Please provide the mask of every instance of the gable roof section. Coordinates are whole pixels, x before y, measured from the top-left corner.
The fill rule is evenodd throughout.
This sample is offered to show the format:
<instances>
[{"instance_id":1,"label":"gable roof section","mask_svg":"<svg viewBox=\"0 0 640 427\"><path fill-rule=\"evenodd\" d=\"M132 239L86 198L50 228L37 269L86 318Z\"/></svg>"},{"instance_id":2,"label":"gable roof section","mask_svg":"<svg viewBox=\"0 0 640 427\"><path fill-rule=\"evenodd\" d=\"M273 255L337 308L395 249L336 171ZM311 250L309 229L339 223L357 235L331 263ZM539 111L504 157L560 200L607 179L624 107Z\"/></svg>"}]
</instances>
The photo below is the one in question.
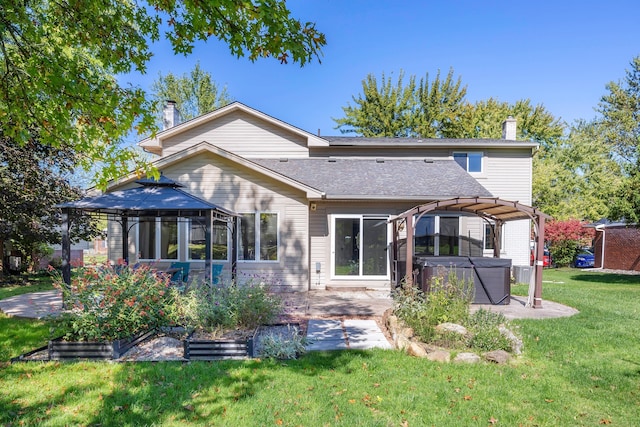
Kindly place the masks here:
<instances>
[{"instance_id":1,"label":"gable roof section","mask_svg":"<svg viewBox=\"0 0 640 427\"><path fill-rule=\"evenodd\" d=\"M163 130L157 133L155 137L150 137L143 140L138 144L145 150L155 154L161 154L164 140L213 120L215 120L232 112L240 111L265 121L306 139L307 143L307 147L326 147L330 145L326 140L271 116L238 102L234 102L225 106L203 115L199 116L168 129Z\"/></svg>"},{"instance_id":2,"label":"gable roof section","mask_svg":"<svg viewBox=\"0 0 640 427\"><path fill-rule=\"evenodd\" d=\"M465 171L453 160L435 160L425 159L417 160L395 159L344 159L310 158L308 159L253 159L254 162L273 171L281 176L285 176L319 190L325 193L325 199L344 200L381 200L385 199L400 200L439 200L462 196L471 197L492 197L491 193Z\"/></svg>"},{"instance_id":3,"label":"gable roof section","mask_svg":"<svg viewBox=\"0 0 640 427\"><path fill-rule=\"evenodd\" d=\"M308 198L318 199L325 197L322 191L288 176L282 175L268 168L243 157L230 152L204 141L193 146L181 151L154 161L153 165L160 170L202 153L210 153L225 159L233 163L247 168L253 171L267 176L289 186L304 192ZM112 185L109 191L112 191L124 185L132 182L138 179L134 172L127 177Z\"/></svg>"}]
</instances>

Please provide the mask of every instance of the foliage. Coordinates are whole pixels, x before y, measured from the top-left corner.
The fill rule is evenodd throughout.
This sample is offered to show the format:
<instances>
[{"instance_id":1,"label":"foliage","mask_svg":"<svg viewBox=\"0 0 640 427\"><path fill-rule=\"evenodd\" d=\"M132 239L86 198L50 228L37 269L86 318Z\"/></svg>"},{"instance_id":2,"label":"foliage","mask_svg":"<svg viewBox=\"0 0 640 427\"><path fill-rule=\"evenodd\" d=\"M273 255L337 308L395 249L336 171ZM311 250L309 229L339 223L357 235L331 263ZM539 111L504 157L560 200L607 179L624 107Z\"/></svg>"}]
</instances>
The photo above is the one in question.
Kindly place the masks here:
<instances>
[{"instance_id":1,"label":"foliage","mask_svg":"<svg viewBox=\"0 0 640 427\"><path fill-rule=\"evenodd\" d=\"M502 350L511 351L511 342L499 331L499 326L507 324L507 321L502 313L494 312L483 309L479 309L470 315L465 325L470 333L468 344L469 347L483 351Z\"/></svg>"},{"instance_id":2,"label":"foliage","mask_svg":"<svg viewBox=\"0 0 640 427\"><path fill-rule=\"evenodd\" d=\"M213 3L194 0L149 0L142 2L111 0L46 1L38 0L30 2L7 0L0 9L0 75L0 111L4 135L19 146L27 144L34 129L38 130L43 145L56 148L67 147L84 155L77 160L88 169L99 159L107 162L99 182L105 186L108 178L115 178L133 161L139 169L146 166L134 150L121 148L118 144L134 125L141 135L154 130L154 112L142 89L119 83L114 75L136 72L144 73L146 65L152 55L149 45L164 36L171 44L175 54L189 54L197 41L217 39L227 44L232 54L238 57L247 56L252 62L259 58L272 57L283 63L291 61L304 65L321 55L321 49L326 43L325 36L310 22L303 23L293 17L282 0L243 1L239 0L221 0Z\"/></svg>"},{"instance_id":3,"label":"foliage","mask_svg":"<svg viewBox=\"0 0 640 427\"><path fill-rule=\"evenodd\" d=\"M36 135L21 145L2 133L4 129L0 129L0 259L4 258L3 253L4 243L11 242L12 247L31 259L32 265L36 263L42 250L42 245L60 243L61 235L60 230L61 212L53 206L57 204L80 198L82 190L69 184L68 178L73 170L76 154L70 148L56 148L43 144ZM80 215L72 218L74 229L73 236L75 240L88 239L99 232L95 224L88 216ZM25 258L22 263L27 264Z\"/></svg>"},{"instance_id":4,"label":"foliage","mask_svg":"<svg viewBox=\"0 0 640 427\"><path fill-rule=\"evenodd\" d=\"M579 249L586 246L591 246L596 231L592 228L586 228L584 223L576 219L571 219L562 221L558 220L548 222L545 227L545 241L549 246L550 253L554 263L560 266L566 266L570 265Z\"/></svg>"},{"instance_id":5,"label":"foliage","mask_svg":"<svg viewBox=\"0 0 640 427\"><path fill-rule=\"evenodd\" d=\"M430 289L427 293L409 283L403 283L399 289L393 292L394 306L394 313L406 324L414 330L415 334L428 343L435 335L435 327L443 322L464 323L469 313L469 305L473 299L472 286L461 278L453 271L446 274L440 270L437 276L433 276Z\"/></svg>"},{"instance_id":6,"label":"foliage","mask_svg":"<svg viewBox=\"0 0 640 427\"><path fill-rule=\"evenodd\" d=\"M631 67L622 81L610 82L606 87L608 91L601 99L598 110L602 115L601 123L604 130L604 140L607 148L615 154L617 159L624 169L624 183L617 188L610 212L609 219L615 220L624 219L628 222L633 223L640 222L640 198L637 191L640 186L640 68L640 56L636 56L630 63Z\"/></svg>"},{"instance_id":7,"label":"foliage","mask_svg":"<svg viewBox=\"0 0 640 427\"><path fill-rule=\"evenodd\" d=\"M614 152L610 149L605 140L604 127L596 121L589 122L579 121L570 127L569 135L559 145L543 147L534 157L533 198L537 207L554 218L560 220L566 220L570 218L579 218L583 220L594 221L610 216L611 208L615 204L616 194L619 188L623 188L624 171Z\"/></svg>"},{"instance_id":8,"label":"foliage","mask_svg":"<svg viewBox=\"0 0 640 427\"><path fill-rule=\"evenodd\" d=\"M428 72L417 87L415 76L411 76L407 85L403 85L404 73L400 72L397 83L393 85L390 76L387 80L382 73L380 89L375 75L370 74L362 81L363 95L351 97L357 106L342 107L346 117L334 120L342 133L359 133L366 137L432 137L441 136L452 120L466 93L466 87L461 87L460 77L454 82L452 68L442 82L439 70L434 80L430 84Z\"/></svg>"},{"instance_id":9,"label":"foliage","mask_svg":"<svg viewBox=\"0 0 640 427\"><path fill-rule=\"evenodd\" d=\"M126 265L111 266L107 264L102 266L77 267L74 271L70 288L65 284L58 273L54 271L54 285L62 290L64 304L69 308L56 321L56 334L62 334L67 340L97 341L122 339L144 332L173 324L175 320L171 315L175 293L171 291L168 277L159 275L148 266L130 267Z\"/></svg>"},{"instance_id":10,"label":"foliage","mask_svg":"<svg viewBox=\"0 0 640 427\"><path fill-rule=\"evenodd\" d=\"M190 290L184 295L178 298L179 311L185 325L190 328L197 328L211 331L217 328L240 328L253 329L262 324L272 322L282 310L283 306L282 299L271 291L269 284L250 280L243 284L232 282L228 284L212 285L203 284Z\"/></svg>"},{"instance_id":11,"label":"foliage","mask_svg":"<svg viewBox=\"0 0 640 427\"><path fill-rule=\"evenodd\" d=\"M158 117L162 117L163 104L168 100L175 101L181 117L185 121L206 113L230 103L231 99L225 87L220 88L216 82L212 80L211 74L201 69L200 64L196 63L195 67L189 74L185 73L181 76L177 76L170 72L166 75L160 74L158 78L153 84L153 101Z\"/></svg>"},{"instance_id":12,"label":"foliage","mask_svg":"<svg viewBox=\"0 0 640 427\"><path fill-rule=\"evenodd\" d=\"M289 359L295 359L306 352L306 347L308 343L308 339L300 333L297 327L288 325L287 331L282 333L272 332L266 334L260 338L260 356L266 358L278 359L282 360Z\"/></svg>"}]
</instances>

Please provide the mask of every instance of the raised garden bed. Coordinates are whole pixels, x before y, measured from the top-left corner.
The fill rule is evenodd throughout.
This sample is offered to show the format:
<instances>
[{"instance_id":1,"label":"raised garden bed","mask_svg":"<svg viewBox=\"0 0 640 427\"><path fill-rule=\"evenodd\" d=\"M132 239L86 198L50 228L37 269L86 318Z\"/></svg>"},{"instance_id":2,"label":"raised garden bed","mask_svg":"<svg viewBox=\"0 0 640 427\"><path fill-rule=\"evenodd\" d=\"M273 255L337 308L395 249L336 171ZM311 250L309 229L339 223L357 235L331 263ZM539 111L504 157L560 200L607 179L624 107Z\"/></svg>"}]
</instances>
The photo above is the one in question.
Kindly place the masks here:
<instances>
[{"instance_id":1,"label":"raised garden bed","mask_svg":"<svg viewBox=\"0 0 640 427\"><path fill-rule=\"evenodd\" d=\"M64 341L61 337L48 342L48 352L49 360L69 360L82 359L101 360L118 359L130 349L155 334L155 331L148 331L130 338L112 341L95 342L89 341L85 342L81 341Z\"/></svg>"},{"instance_id":2,"label":"raised garden bed","mask_svg":"<svg viewBox=\"0 0 640 427\"><path fill-rule=\"evenodd\" d=\"M192 333L184 340L184 358L188 360L216 360L239 359L244 359L253 357L253 352L254 342L257 330L247 338L241 338L235 339L231 338L209 339L203 339L196 336Z\"/></svg>"}]
</instances>

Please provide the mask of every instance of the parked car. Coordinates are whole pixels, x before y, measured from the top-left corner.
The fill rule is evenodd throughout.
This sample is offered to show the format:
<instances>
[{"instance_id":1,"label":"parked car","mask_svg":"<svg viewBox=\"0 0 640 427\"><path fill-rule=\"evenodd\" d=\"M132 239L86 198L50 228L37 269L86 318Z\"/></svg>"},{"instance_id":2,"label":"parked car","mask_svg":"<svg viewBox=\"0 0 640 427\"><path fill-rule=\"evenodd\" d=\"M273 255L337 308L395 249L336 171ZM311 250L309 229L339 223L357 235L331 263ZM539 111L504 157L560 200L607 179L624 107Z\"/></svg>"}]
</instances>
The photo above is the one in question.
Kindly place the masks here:
<instances>
[{"instance_id":1,"label":"parked car","mask_svg":"<svg viewBox=\"0 0 640 427\"><path fill-rule=\"evenodd\" d=\"M575 258L574 263L574 267L579 268L593 268L595 263L595 258L593 253L588 250L584 249L579 251Z\"/></svg>"},{"instance_id":2,"label":"parked car","mask_svg":"<svg viewBox=\"0 0 640 427\"><path fill-rule=\"evenodd\" d=\"M549 250L545 248L543 252L543 268L547 268L552 266L552 262L551 257ZM533 249L531 252L530 261L530 265L532 266L534 265L535 255Z\"/></svg>"}]
</instances>

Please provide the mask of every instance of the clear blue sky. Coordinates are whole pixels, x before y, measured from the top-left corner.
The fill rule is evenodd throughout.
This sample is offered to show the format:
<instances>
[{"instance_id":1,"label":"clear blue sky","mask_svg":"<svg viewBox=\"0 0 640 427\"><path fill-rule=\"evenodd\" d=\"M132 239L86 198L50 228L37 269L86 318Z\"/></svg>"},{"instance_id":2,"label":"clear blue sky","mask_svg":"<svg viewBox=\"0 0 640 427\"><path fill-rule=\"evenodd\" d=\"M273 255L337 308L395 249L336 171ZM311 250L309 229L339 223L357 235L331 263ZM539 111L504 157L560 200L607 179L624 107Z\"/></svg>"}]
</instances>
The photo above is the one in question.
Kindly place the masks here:
<instances>
[{"instance_id":1,"label":"clear blue sky","mask_svg":"<svg viewBox=\"0 0 640 427\"><path fill-rule=\"evenodd\" d=\"M217 82L226 86L232 98L293 125L313 133L321 130L322 135L339 135L332 118L343 117L342 108L361 92L361 82L370 72L379 78L383 72L395 82L400 70L419 79L427 73L433 78L439 69L444 76L451 67L468 87L467 99L472 102L492 97L507 102L528 98L535 104L543 104L553 115L570 123L577 119L592 119L601 96L606 93L605 84L623 78L632 58L640 54L640 3L636 0L537 1L443 0L438 1L318 0L292 0L287 3L294 16L303 21L314 21L327 38L321 64L313 63L302 68L296 64L281 65L276 59L261 59L254 63L245 58L235 59L221 42L214 40L198 44L190 56L174 56L167 42L157 42L146 76L128 76L126 80L149 90L159 72L181 74L190 71L198 60Z\"/></svg>"}]
</instances>

